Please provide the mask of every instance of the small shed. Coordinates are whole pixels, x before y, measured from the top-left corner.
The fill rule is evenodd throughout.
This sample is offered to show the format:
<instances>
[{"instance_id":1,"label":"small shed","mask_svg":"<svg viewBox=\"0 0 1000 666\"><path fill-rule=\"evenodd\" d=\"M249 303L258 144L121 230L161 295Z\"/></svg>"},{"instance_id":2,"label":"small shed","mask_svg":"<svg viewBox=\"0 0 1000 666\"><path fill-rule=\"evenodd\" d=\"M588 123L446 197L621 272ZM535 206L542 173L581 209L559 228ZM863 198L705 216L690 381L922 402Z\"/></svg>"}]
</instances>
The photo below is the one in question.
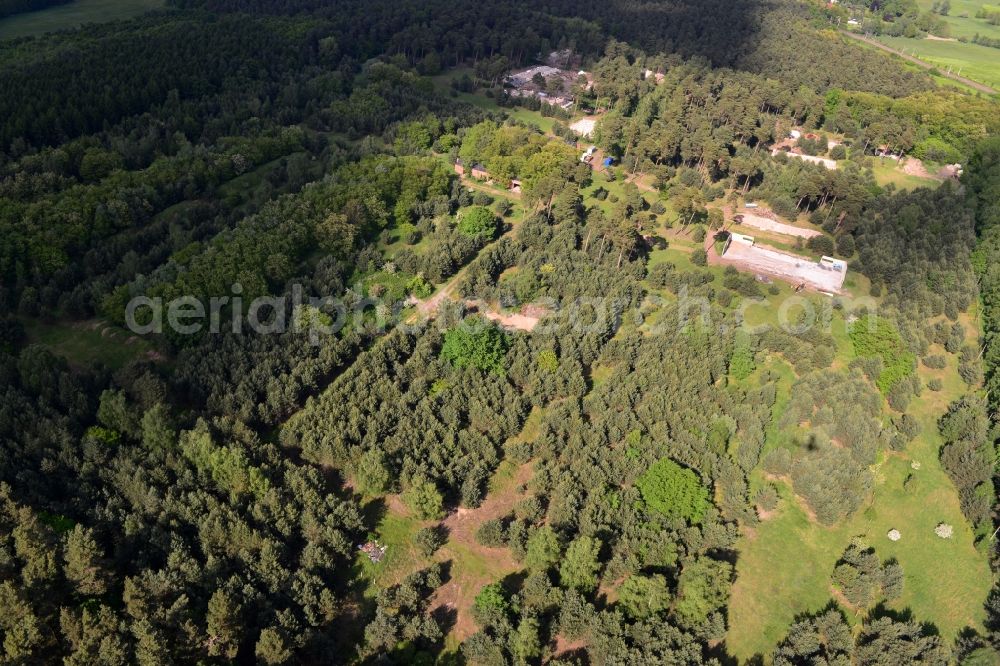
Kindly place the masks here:
<instances>
[{"instance_id":1,"label":"small shed","mask_svg":"<svg viewBox=\"0 0 1000 666\"><path fill-rule=\"evenodd\" d=\"M471 171L471 176L478 180L488 180L490 176L489 172L486 169L484 165L476 163L478 164L473 165Z\"/></svg>"},{"instance_id":2,"label":"small shed","mask_svg":"<svg viewBox=\"0 0 1000 666\"><path fill-rule=\"evenodd\" d=\"M454 165L454 170L457 175L461 176L465 176L465 169L462 161L460 158L455 160Z\"/></svg>"},{"instance_id":3,"label":"small shed","mask_svg":"<svg viewBox=\"0 0 1000 666\"><path fill-rule=\"evenodd\" d=\"M604 157L603 163L602 161L603 166L608 167L613 165L615 160L614 157Z\"/></svg>"},{"instance_id":4,"label":"small shed","mask_svg":"<svg viewBox=\"0 0 1000 666\"><path fill-rule=\"evenodd\" d=\"M847 266L844 261L827 256L822 256L819 263L821 267L841 272L846 271Z\"/></svg>"},{"instance_id":5,"label":"small shed","mask_svg":"<svg viewBox=\"0 0 1000 666\"><path fill-rule=\"evenodd\" d=\"M522 184L520 180L516 179L511 180L510 188L509 188L512 193L519 194L522 192Z\"/></svg>"}]
</instances>

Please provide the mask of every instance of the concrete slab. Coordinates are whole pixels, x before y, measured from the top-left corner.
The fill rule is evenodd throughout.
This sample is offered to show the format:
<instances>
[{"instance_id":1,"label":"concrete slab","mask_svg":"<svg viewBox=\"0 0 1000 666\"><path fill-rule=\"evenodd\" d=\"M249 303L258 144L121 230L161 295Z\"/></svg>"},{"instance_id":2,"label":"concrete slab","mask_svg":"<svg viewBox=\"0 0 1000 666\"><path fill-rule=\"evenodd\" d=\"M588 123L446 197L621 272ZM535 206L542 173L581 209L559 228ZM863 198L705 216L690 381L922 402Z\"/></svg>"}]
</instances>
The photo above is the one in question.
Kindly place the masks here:
<instances>
[{"instance_id":1,"label":"concrete slab","mask_svg":"<svg viewBox=\"0 0 1000 666\"><path fill-rule=\"evenodd\" d=\"M779 251L770 247L757 244L752 245L740 242L731 242L720 259L723 264L730 264L745 270L766 275L798 285L803 283L808 287L820 291L839 293L846 278L846 270L840 271L825 267L808 258Z\"/></svg>"},{"instance_id":2,"label":"concrete slab","mask_svg":"<svg viewBox=\"0 0 1000 666\"><path fill-rule=\"evenodd\" d=\"M749 213L743 212L741 224L763 230L793 236L801 237L806 239L822 235L821 231L798 227L773 220L769 218Z\"/></svg>"}]
</instances>

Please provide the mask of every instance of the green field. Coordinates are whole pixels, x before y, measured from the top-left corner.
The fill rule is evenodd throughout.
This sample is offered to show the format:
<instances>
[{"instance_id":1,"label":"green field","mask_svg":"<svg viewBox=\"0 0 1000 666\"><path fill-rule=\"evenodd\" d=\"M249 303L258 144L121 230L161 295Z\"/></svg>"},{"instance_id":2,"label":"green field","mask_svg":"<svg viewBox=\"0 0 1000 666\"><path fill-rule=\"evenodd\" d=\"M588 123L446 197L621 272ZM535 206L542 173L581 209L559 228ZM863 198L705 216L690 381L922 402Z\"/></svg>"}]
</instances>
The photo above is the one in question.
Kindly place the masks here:
<instances>
[{"instance_id":1,"label":"green field","mask_svg":"<svg viewBox=\"0 0 1000 666\"><path fill-rule=\"evenodd\" d=\"M889 46L921 59L944 71L950 68L952 72L968 78L995 87L1000 87L1000 50L976 44L948 41L881 36L877 40Z\"/></svg>"},{"instance_id":2,"label":"green field","mask_svg":"<svg viewBox=\"0 0 1000 666\"><path fill-rule=\"evenodd\" d=\"M150 10L160 9L165 6L165 0L75 0L71 3L38 11L14 15L0 20L0 39L6 39L39 35L44 33L78 27L83 24L112 21L132 18Z\"/></svg>"},{"instance_id":3,"label":"green field","mask_svg":"<svg viewBox=\"0 0 1000 666\"><path fill-rule=\"evenodd\" d=\"M745 533L739 544L739 556L729 615L728 652L743 662L759 655L769 662L771 652L798 616L822 610L833 598L830 575L839 556L855 536L863 536L883 560L895 557L904 569L905 587L901 597L887 606L892 610L908 611L933 625L948 642L967 626L980 627L984 617L983 603L993 581L985 556L974 548L972 531L962 516L956 491L937 459L941 441L935 423L949 402L966 390L957 374L955 357L949 355L949 367L940 372L921 368L922 379L941 378L945 388L937 394L926 389L908 410L920 419L923 433L902 453L884 453L874 468L876 483L873 494L864 507L834 527L823 527L810 518L785 481L776 481L782 498L776 513ZM776 418L785 405L795 377L786 363L776 360L771 365L781 374ZM932 531L940 521L954 525L956 535L950 540L939 539ZM842 351L835 364L843 363L849 357L843 337L835 334ZM904 537L895 544L886 538L887 531L896 528ZM768 431L768 446L774 446L781 433ZM861 618L849 613L850 622L857 623ZM758 476L754 483L764 483L764 476ZM912 474L913 478L904 488L904 480ZM918 461L919 470L910 466Z\"/></svg>"},{"instance_id":4,"label":"green field","mask_svg":"<svg viewBox=\"0 0 1000 666\"><path fill-rule=\"evenodd\" d=\"M113 369L118 369L130 362L143 356L152 358L152 348L149 343L125 330L99 320L85 322L63 323L56 322L52 323L31 319L22 320L29 343L41 345L57 355L65 358L73 366L92 366L99 363Z\"/></svg>"},{"instance_id":5,"label":"green field","mask_svg":"<svg viewBox=\"0 0 1000 666\"><path fill-rule=\"evenodd\" d=\"M911 190L920 187L936 188L940 181L932 178L925 178L904 173L894 160L877 158L872 169L877 183L883 186L893 183L898 189Z\"/></svg>"},{"instance_id":6,"label":"green field","mask_svg":"<svg viewBox=\"0 0 1000 666\"><path fill-rule=\"evenodd\" d=\"M965 37L971 38L977 33L987 37L1000 38L1000 26L991 25L983 19L974 18L978 10L985 7L990 11L1000 12L1000 6L975 0L950 0L951 8L948 15L942 18L949 24L951 38ZM917 4L921 10L929 12L935 0L917 0Z\"/></svg>"},{"instance_id":7,"label":"green field","mask_svg":"<svg viewBox=\"0 0 1000 666\"><path fill-rule=\"evenodd\" d=\"M483 91L477 91L472 93L458 92L455 98L459 100L488 111L502 113L513 119L528 125L533 126L546 133L551 132L555 119L551 117L544 116L539 112L517 106L511 107L502 107L493 99L485 95ZM469 68L457 68L432 78L441 90L445 90L450 87L451 81L461 77L464 73L473 76L473 71Z\"/></svg>"}]
</instances>

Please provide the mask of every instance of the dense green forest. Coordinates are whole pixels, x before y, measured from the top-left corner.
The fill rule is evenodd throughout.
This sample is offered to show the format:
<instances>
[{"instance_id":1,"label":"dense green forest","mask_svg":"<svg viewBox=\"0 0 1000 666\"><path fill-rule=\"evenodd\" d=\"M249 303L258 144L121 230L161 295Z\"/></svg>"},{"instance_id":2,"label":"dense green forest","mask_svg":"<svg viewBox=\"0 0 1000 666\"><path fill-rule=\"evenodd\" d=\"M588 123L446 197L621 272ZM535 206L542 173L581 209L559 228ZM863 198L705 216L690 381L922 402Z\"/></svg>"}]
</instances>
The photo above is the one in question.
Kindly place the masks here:
<instances>
[{"instance_id":1,"label":"dense green forest","mask_svg":"<svg viewBox=\"0 0 1000 666\"><path fill-rule=\"evenodd\" d=\"M0 44L0 664L433 663L518 664L1000 664L995 417L1000 404L1000 119L998 101L949 87L828 31L822 11L798 0L468 2L176 0L145 16ZM757 229L758 239L811 263L824 256L847 262L842 292L825 294L723 262L721 254L752 203L799 231L798 237ZM514 94L505 77L552 54L569 53L575 106L568 112ZM175 322L180 301L213 323L189 328ZM569 128L582 117L596 121L587 140ZM905 164L921 164L917 186L903 177ZM931 173L957 161L962 177ZM792 157L827 157L836 169ZM580 160L591 144L601 160Z\"/></svg>"}]
</instances>

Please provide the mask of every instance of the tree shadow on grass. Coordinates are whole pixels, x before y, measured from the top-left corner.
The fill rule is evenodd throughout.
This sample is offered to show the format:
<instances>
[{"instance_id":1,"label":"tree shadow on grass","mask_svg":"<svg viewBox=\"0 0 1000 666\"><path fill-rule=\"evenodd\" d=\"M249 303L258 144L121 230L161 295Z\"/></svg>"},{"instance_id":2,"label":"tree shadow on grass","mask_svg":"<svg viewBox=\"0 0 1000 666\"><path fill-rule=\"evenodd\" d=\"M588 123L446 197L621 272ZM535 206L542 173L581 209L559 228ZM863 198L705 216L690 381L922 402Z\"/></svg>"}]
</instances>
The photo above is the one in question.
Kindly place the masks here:
<instances>
[{"instance_id":1,"label":"tree shadow on grass","mask_svg":"<svg viewBox=\"0 0 1000 666\"><path fill-rule=\"evenodd\" d=\"M360 512L363 524L366 530L373 533L388 513L388 505L384 498L379 497L371 499L360 506Z\"/></svg>"}]
</instances>

